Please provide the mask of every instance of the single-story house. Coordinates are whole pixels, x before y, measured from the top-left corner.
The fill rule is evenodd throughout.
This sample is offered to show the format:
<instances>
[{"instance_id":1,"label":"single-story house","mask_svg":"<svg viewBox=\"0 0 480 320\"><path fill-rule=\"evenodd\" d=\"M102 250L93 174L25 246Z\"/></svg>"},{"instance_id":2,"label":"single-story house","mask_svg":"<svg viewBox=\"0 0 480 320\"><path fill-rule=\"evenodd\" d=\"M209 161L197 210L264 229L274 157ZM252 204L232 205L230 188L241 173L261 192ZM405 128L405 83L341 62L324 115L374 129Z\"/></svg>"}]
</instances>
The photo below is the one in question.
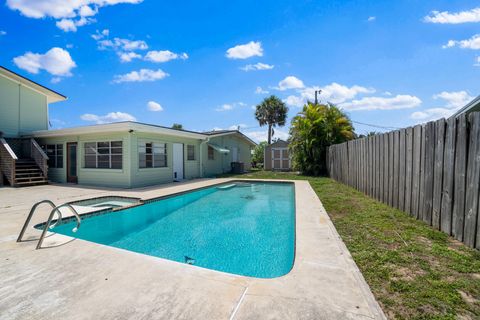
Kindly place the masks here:
<instances>
[{"instance_id":1,"label":"single-story house","mask_svg":"<svg viewBox=\"0 0 480 320\"><path fill-rule=\"evenodd\" d=\"M77 183L100 186L131 188L196 178L213 176L230 171L234 163L242 163L245 171L250 169L252 148L257 144L237 130L202 132L189 131L130 121L53 130L48 129L48 107L49 103L67 100L65 96L42 86L5 68L0 67L0 147L0 183L5 180L15 186L39 184L49 181Z\"/></svg>"},{"instance_id":2,"label":"single-story house","mask_svg":"<svg viewBox=\"0 0 480 320\"><path fill-rule=\"evenodd\" d=\"M288 148L288 142L282 140L278 140L271 144L266 146L264 152L264 170L276 170L287 171L291 170L291 159Z\"/></svg>"}]
</instances>

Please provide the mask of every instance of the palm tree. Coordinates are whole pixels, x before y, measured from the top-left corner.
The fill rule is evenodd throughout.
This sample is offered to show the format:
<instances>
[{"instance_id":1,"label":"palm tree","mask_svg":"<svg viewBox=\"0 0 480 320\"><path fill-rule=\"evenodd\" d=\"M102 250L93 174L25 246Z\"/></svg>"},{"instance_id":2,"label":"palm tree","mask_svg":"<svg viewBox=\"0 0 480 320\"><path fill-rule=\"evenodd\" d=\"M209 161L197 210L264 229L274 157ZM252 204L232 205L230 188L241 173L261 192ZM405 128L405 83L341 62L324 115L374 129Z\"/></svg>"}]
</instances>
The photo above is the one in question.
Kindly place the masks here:
<instances>
[{"instance_id":1,"label":"palm tree","mask_svg":"<svg viewBox=\"0 0 480 320\"><path fill-rule=\"evenodd\" d=\"M294 167L307 174L318 175L326 173L326 154L328 146L344 142L353 139L355 136L352 124L348 116L335 106L330 104L323 105L319 104L314 104L309 102L304 106L302 111L296 116L292 120L290 131L291 136L290 141L290 147L293 158Z\"/></svg>"},{"instance_id":2,"label":"palm tree","mask_svg":"<svg viewBox=\"0 0 480 320\"><path fill-rule=\"evenodd\" d=\"M272 95L272 96L265 98L260 104L256 106L255 117L258 121L260 126L268 125L268 144L271 144L271 140L274 133L273 127L285 125L288 111L288 107L276 96Z\"/></svg>"}]
</instances>

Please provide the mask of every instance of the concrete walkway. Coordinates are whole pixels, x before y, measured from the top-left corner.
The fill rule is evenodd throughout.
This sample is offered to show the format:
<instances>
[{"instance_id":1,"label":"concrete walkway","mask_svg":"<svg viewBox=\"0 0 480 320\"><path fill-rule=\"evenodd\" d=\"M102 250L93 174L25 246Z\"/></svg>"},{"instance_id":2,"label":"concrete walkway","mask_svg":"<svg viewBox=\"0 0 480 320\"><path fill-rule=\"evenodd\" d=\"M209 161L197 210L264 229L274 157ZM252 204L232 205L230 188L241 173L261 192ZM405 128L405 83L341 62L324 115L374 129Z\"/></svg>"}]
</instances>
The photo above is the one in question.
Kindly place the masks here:
<instances>
[{"instance_id":1,"label":"concrete walkway","mask_svg":"<svg viewBox=\"0 0 480 320\"><path fill-rule=\"evenodd\" d=\"M19 243L15 241L31 206L37 201L48 198L58 204L70 201L106 195L132 196L146 199L223 182L230 179L212 179L127 190L119 190L68 185L50 185L18 189L0 188L0 319L385 319L384 315L317 197L307 181L295 181L296 195L296 253L294 266L291 272L282 277L271 279L258 279L224 273L58 235L51 235L44 242L45 249L34 250L40 231L28 228L25 242ZM49 210L45 206L32 221L32 225L46 220Z\"/></svg>"}]
</instances>

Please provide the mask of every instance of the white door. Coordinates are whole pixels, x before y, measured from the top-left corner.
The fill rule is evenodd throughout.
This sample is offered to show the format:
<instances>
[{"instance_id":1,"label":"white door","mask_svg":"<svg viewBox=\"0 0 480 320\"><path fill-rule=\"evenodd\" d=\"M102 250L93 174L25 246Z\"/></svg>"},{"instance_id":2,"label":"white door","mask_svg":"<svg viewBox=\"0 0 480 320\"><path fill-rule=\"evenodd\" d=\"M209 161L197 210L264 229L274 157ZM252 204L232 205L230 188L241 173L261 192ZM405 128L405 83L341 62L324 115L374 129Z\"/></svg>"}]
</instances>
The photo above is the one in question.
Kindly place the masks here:
<instances>
[{"instance_id":1,"label":"white door","mask_svg":"<svg viewBox=\"0 0 480 320\"><path fill-rule=\"evenodd\" d=\"M178 143L174 143L173 146L173 177L174 181L179 181L183 180L184 174L183 170L184 168L184 148L183 144Z\"/></svg>"},{"instance_id":2,"label":"white door","mask_svg":"<svg viewBox=\"0 0 480 320\"><path fill-rule=\"evenodd\" d=\"M233 147L232 150L232 162L239 162L238 155L238 147Z\"/></svg>"}]
</instances>

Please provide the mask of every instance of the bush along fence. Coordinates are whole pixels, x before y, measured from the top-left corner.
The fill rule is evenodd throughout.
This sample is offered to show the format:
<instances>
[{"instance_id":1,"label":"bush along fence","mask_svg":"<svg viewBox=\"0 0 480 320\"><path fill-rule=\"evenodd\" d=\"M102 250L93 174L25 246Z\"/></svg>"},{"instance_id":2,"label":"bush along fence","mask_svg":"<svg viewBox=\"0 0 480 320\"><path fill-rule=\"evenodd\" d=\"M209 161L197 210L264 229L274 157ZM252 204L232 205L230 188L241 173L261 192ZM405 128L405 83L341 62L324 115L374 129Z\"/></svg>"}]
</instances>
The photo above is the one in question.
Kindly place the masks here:
<instances>
[{"instance_id":1,"label":"bush along fence","mask_svg":"<svg viewBox=\"0 0 480 320\"><path fill-rule=\"evenodd\" d=\"M350 141L328 147L327 164L330 175L333 179L353 187L376 199L401 210L419 219L465 243L466 245L480 249L480 212L479 208L480 186L480 111L467 115L463 114L456 118L442 119L413 127Z\"/></svg>"}]
</instances>

